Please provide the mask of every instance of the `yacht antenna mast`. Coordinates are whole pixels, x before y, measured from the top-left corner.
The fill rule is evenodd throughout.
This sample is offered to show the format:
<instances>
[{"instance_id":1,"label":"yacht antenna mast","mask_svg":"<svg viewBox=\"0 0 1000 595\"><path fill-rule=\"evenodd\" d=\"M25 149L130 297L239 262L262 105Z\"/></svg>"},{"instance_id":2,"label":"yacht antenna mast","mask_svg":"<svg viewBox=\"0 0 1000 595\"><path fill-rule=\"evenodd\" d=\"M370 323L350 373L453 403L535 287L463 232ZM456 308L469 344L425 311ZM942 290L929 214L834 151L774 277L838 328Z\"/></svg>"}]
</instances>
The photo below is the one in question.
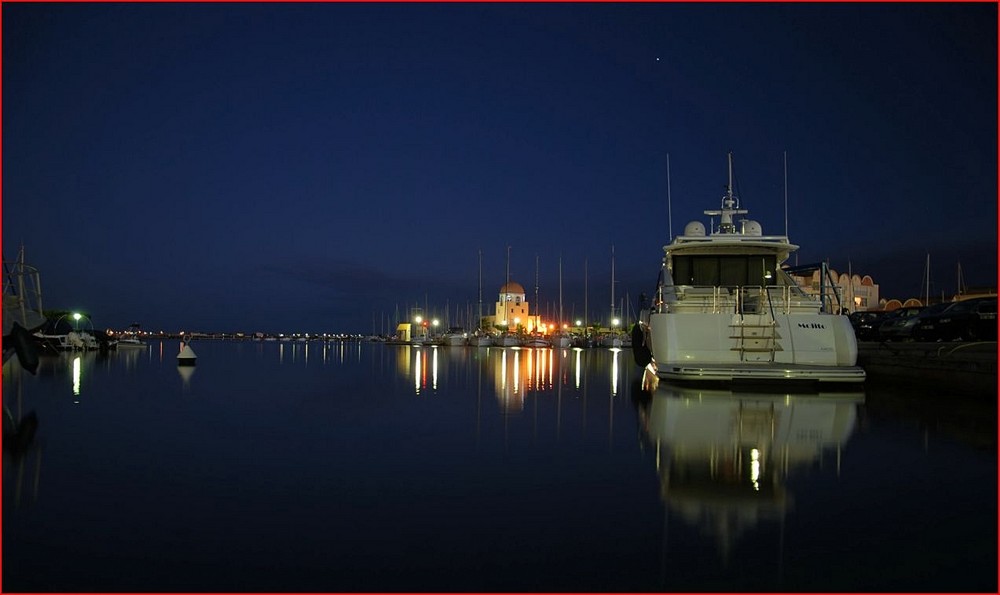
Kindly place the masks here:
<instances>
[{"instance_id":1,"label":"yacht antenna mast","mask_svg":"<svg viewBox=\"0 0 1000 595\"><path fill-rule=\"evenodd\" d=\"M785 233L786 239L788 236L788 208L787 165L787 151L783 151L784 175L784 197Z\"/></svg>"},{"instance_id":2,"label":"yacht antenna mast","mask_svg":"<svg viewBox=\"0 0 1000 595\"><path fill-rule=\"evenodd\" d=\"M667 185L668 203L668 225L669 229L668 242L673 238L672 225L672 210L671 191L670 168L670 164L669 153L667 153L666 160Z\"/></svg>"},{"instance_id":3,"label":"yacht antenna mast","mask_svg":"<svg viewBox=\"0 0 1000 595\"><path fill-rule=\"evenodd\" d=\"M720 225L718 231L721 234L730 234L737 233L733 221L733 215L747 214L747 210L739 208L738 201L733 192L732 152L727 153L729 176L725 194L722 201L721 209L717 210L706 210L704 213L711 216L716 215L720 216ZM714 219L710 225L714 228ZM713 228L712 233L716 233Z\"/></svg>"}]
</instances>

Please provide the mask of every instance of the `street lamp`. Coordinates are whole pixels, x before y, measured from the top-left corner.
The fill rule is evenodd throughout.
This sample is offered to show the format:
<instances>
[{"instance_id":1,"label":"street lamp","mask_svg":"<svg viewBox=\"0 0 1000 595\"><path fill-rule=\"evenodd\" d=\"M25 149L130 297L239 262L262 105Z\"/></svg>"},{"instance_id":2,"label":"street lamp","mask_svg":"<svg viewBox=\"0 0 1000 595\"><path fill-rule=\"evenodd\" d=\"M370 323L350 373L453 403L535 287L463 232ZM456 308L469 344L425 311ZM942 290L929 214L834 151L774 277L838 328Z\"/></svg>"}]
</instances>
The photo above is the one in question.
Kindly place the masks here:
<instances>
[{"instance_id":1,"label":"street lamp","mask_svg":"<svg viewBox=\"0 0 1000 595\"><path fill-rule=\"evenodd\" d=\"M79 312L75 312L71 315L76 324L76 329L74 330L79 330L79 320L80 320L82 316Z\"/></svg>"}]
</instances>

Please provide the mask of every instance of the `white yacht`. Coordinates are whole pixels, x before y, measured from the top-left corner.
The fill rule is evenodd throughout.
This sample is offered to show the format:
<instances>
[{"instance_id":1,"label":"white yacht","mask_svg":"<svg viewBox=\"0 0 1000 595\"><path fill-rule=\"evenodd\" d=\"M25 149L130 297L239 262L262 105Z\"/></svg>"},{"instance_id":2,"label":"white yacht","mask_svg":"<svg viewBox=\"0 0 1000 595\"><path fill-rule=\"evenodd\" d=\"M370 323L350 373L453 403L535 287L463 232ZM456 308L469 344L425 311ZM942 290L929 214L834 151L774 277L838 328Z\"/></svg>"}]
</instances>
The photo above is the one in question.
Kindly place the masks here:
<instances>
[{"instance_id":1,"label":"white yacht","mask_svg":"<svg viewBox=\"0 0 1000 595\"><path fill-rule=\"evenodd\" d=\"M525 347L544 348L552 347L553 344L551 340L541 335L531 335L524 338L521 345Z\"/></svg>"},{"instance_id":2,"label":"white yacht","mask_svg":"<svg viewBox=\"0 0 1000 595\"><path fill-rule=\"evenodd\" d=\"M797 248L786 236L764 235L758 222L737 216L746 215L733 192L731 153L729 157L729 181L720 209L705 211L713 220L708 231L703 223L693 220L665 249L659 281L652 305L644 314L645 342L653 359L649 364L660 378L690 381L784 381L799 380L827 383L856 383L865 380L865 371L856 365L857 345L854 333L846 316L830 313L840 308L825 307L825 297L806 294L780 266Z\"/></svg>"},{"instance_id":3,"label":"white yacht","mask_svg":"<svg viewBox=\"0 0 1000 595\"><path fill-rule=\"evenodd\" d=\"M557 331L551 335L551 341L553 346L559 348L567 348L571 346L573 342L573 338L572 334L566 331Z\"/></svg>"},{"instance_id":4,"label":"white yacht","mask_svg":"<svg viewBox=\"0 0 1000 595\"><path fill-rule=\"evenodd\" d=\"M506 332L501 334L494 342L494 344L504 347L510 347L521 346L523 342L520 336L515 333Z\"/></svg>"},{"instance_id":5,"label":"white yacht","mask_svg":"<svg viewBox=\"0 0 1000 595\"><path fill-rule=\"evenodd\" d=\"M478 347L488 347L494 345L493 336L479 329L469 338L469 344Z\"/></svg>"},{"instance_id":6,"label":"white yacht","mask_svg":"<svg viewBox=\"0 0 1000 595\"><path fill-rule=\"evenodd\" d=\"M442 336L445 345L454 346L463 346L468 344L469 334L463 327L451 327L448 332Z\"/></svg>"}]
</instances>

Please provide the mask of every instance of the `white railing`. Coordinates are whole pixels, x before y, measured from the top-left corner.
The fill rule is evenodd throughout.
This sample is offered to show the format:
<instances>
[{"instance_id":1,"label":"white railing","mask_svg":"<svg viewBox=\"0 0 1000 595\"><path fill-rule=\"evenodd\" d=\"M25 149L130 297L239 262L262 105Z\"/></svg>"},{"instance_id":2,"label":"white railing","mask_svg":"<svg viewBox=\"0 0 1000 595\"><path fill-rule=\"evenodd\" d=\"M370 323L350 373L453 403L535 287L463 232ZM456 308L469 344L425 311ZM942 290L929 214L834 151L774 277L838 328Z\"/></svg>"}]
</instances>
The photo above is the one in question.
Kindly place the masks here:
<instances>
[{"instance_id":1,"label":"white railing","mask_svg":"<svg viewBox=\"0 0 1000 595\"><path fill-rule=\"evenodd\" d=\"M775 285L771 286L682 286L659 286L653 309L653 313L686 312L763 314L788 314L794 311L815 312L820 311L821 303L817 298L809 295L796 286Z\"/></svg>"}]
</instances>

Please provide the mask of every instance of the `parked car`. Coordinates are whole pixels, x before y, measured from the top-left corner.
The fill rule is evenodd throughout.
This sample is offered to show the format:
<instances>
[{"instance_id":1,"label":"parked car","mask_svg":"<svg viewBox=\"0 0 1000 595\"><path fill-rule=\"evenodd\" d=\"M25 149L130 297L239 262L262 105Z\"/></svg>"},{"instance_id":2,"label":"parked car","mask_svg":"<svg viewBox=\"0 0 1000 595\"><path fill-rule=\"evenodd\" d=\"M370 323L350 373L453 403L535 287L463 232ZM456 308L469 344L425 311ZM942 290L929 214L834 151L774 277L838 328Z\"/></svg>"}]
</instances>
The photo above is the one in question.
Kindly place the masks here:
<instances>
[{"instance_id":1,"label":"parked car","mask_svg":"<svg viewBox=\"0 0 1000 595\"><path fill-rule=\"evenodd\" d=\"M980 340L997 340L997 298L995 297L974 298L952 303L946 308L937 313L927 316L918 316L918 322L914 327L912 333L914 340L921 341Z\"/></svg>"},{"instance_id":2,"label":"parked car","mask_svg":"<svg viewBox=\"0 0 1000 595\"><path fill-rule=\"evenodd\" d=\"M879 310L880 311L856 311L848 316L850 322L855 332L857 341L873 341L878 340L878 332L879 326L884 319L889 314L888 312Z\"/></svg>"},{"instance_id":3,"label":"parked car","mask_svg":"<svg viewBox=\"0 0 1000 595\"><path fill-rule=\"evenodd\" d=\"M915 340L914 333L914 329L920 324L923 319L934 316L953 305L955 302L943 302L925 307L916 315L909 318L904 321L893 331L895 340L904 341L910 341Z\"/></svg>"},{"instance_id":4,"label":"parked car","mask_svg":"<svg viewBox=\"0 0 1000 595\"><path fill-rule=\"evenodd\" d=\"M925 310L925 306L907 306L891 311L882 321L878 329L878 338L882 341L893 341L902 339L908 337L909 329L904 330L905 324Z\"/></svg>"}]
</instances>

